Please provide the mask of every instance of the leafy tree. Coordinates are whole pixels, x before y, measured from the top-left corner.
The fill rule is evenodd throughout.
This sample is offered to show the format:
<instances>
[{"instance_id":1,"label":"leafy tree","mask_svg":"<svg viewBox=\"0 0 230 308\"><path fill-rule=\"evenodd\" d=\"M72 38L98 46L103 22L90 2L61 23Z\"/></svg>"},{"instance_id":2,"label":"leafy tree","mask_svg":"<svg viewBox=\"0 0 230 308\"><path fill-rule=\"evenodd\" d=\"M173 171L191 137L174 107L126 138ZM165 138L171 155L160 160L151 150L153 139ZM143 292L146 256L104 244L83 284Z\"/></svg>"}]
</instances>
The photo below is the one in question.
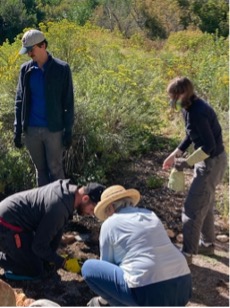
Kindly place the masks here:
<instances>
[{"instance_id":1,"label":"leafy tree","mask_svg":"<svg viewBox=\"0 0 230 308\"><path fill-rule=\"evenodd\" d=\"M73 21L80 25L84 25L91 17L93 13L95 8L98 6L99 2L99 0L80 0L78 1L72 1L72 2L69 6L69 10L67 13L67 19L71 21Z\"/></svg>"},{"instance_id":2,"label":"leafy tree","mask_svg":"<svg viewBox=\"0 0 230 308\"><path fill-rule=\"evenodd\" d=\"M193 0L177 0L177 1L182 13L180 17L180 22L184 29L186 29L192 26L194 27L192 28L198 28L199 22L200 24L200 19L194 12L191 8L191 5Z\"/></svg>"},{"instance_id":3,"label":"leafy tree","mask_svg":"<svg viewBox=\"0 0 230 308\"><path fill-rule=\"evenodd\" d=\"M73 21L80 25L84 25L88 20L92 14L94 9L98 4L98 0L80 0L76 1L68 0L37 0L36 3L37 3L38 17L38 22L52 21L66 19L70 21Z\"/></svg>"},{"instance_id":4,"label":"leafy tree","mask_svg":"<svg viewBox=\"0 0 230 308\"><path fill-rule=\"evenodd\" d=\"M148 30L148 36L151 38L155 38L157 37L164 38L168 37L169 33L178 31L183 29L180 23L180 20L182 13L178 4L177 0L173 0L169 1L165 0L146 0L142 1L139 1L139 6L144 16L146 17L145 26Z\"/></svg>"},{"instance_id":5,"label":"leafy tree","mask_svg":"<svg viewBox=\"0 0 230 308\"><path fill-rule=\"evenodd\" d=\"M36 0L37 17L38 23L41 22L50 21L61 20L66 17L66 13L69 9L69 1L61 0Z\"/></svg>"},{"instance_id":6,"label":"leafy tree","mask_svg":"<svg viewBox=\"0 0 230 308\"><path fill-rule=\"evenodd\" d=\"M186 29L200 29L204 32L213 33L217 31L220 36L227 37L229 32L228 23L228 1L224 0L214 1L216 0L80 0L76 1L70 0L0 0L0 45L7 39L11 42L24 28L33 27L38 27L40 22L61 21L63 18L74 22L79 25L83 25L89 20L95 24L111 31L118 30L125 37L129 38L135 34L152 39L158 38L162 39L166 39L170 33Z\"/></svg>"},{"instance_id":7,"label":"leafy tree","mask_svg":"<svg viewBox=\"0 0 230 308\"><path fill-rule=\"evenodd\" d=\"M0 0L0 44L2 44L7 38L12 43L14 39L17 34L21 32L26 27L33 26L36 21L35 15L33 14L28 14L28 12L23 1L13 0Z\"/></svg>"},{"instance_id":8,"label":"leafy tree","mask_svg":"<svg viewBox=\"0 0 230 308\"><path fill-rule=\"evenodd\" d=\"M98 0L80 0L78 1L66 0L8 0L0 0L0 45L7 39L12 43L17 34L19 34L24 28L33 27L38 27L39 22L56 21L66 19L76 22L77 24L84 25L88 20L92 14L95 8L98 4Z\"/></svg>"},{"instance_id":9,"label":"leafy tree","mask_svg":"<svg viewBox=\"0 0 230 308\"><path fill-rule=\"evenodd\" d=\"M167 38L171 32L174 32L189 28L200 28L203 32L214 33L218 30L219 34L223 36L228 36L228 1L224 0L214 1L216 0L131 0L124 1L122 0L100 0L99 2L100 6L95 9L93 21L99 26L104 27L113 31L117 28L125 37L129 37L135 33L139 32L144 33L150 38L153 39L157 37L162 38Z\"/></svg>"},{"instance_id":10,"label":"leafy tree","mask_svg":"<svg viewBox=\"0 0 230 308\"><path fill-rule=\"evenodd\" d=\"M177 0L130 0L126 1L120 0L117 1L113 0L100 0L100 7L95 11L94 20L97 25L110 29L111 31L118 29L125 37L129 37L134 34L139 32L145 34L152 39L157 37L162 38L166 38L171 31L177 31L183 29L180 23L180 19L182 12L178 4Z\"/></svg>"},{"instance_id":11,"label":"leafy tree","mask_svg":"<svg viewBox=\"0 0 230 308\"><path fill-rule=\"evenodd\" d=\"M122 0L100 0L99 3L100 5L95 12L93 20L96 24L100 26L111 30L111 31L118 30L126 37L130 37L137 29L137 24L134 18L132 13L133 5L135 1L131 0L124 1Z\"/></svg>"},{"instance_id":12,"label":"leafy tree","mask_svg":"<svg viewBox=\"0 0 230 308\"><path fill-rule=\"evenodd\" d=\"M191 8L194 13L200 18L200 22L199 26L200 28L203 32L214 33L215 33L217 29L219 33L221 36L227 37L229 32L228 17L229 8L229 4L228 1L224 0L194 0L193 2L192 0Z\"/></svg>"}]
</instances>

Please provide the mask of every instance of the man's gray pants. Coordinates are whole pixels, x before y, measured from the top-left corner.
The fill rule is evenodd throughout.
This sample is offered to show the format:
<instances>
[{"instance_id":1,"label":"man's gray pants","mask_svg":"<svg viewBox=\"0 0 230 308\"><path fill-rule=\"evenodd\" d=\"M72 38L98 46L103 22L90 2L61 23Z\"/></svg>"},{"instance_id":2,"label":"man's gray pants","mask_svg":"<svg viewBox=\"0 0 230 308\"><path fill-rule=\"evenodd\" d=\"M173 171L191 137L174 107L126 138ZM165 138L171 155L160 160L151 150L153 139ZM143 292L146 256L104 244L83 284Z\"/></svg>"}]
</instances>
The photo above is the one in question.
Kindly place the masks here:
<instances>
[{"instance_id":1,"label":"man's gray pants","mask_svg":"<svg viewBox=\"0 0 230 308\"><path fill-rule=\"evenodd\" d=\"M28 150L30 154L32 161L35 165L37 186L42 186L50 183L56 180L60 179L64 179L63 160L63 151L64 149L62 139L62 131L56 132L50 132L47 128L39 127L28 127L25 136L25 143Z\"/></svg>"},{"instance_id":2,"label":"man's gray pants","mask_svg":"<svg viewBox=\"0 0 230 308\"><path fill-rule=\"evenodd\" d=\"M183 251L187 253L194 254L198 254L198 249L200 237L205 243L214 243L215 239L214 224L215 188L221 181L224 175L225 170L227 166L227 160L226 153L224 152L213 158L209 158L204 161L195 164L193 181L189 190L187 198L186 198L182 215L183 229Z\"/></svg>"}]
</instances>

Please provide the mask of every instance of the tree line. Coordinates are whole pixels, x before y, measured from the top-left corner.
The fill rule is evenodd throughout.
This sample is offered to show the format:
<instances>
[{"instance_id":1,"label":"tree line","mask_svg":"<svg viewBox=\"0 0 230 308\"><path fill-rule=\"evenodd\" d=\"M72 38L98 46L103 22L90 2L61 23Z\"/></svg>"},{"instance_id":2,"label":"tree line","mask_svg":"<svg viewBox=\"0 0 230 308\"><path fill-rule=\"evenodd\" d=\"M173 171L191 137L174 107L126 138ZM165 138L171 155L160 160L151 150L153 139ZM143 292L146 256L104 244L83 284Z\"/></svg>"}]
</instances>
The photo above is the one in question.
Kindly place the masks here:
<instances>
[{"instance_id":1,"label":"tree line","mask_svg":"<svg viewBox=\"0 0 230 308\"><path fill-rule=\"evenodd\" d=\"M199 29L203 32L212 33L216 33L220 36L228 37L229 31L228 21L229 15L229 2L226 0L130 0L77 0L79 1L68 0L0 0L0 45L7 39L12 43L15 37L22 32L24 28L33 27L37 28L40 22L61 21L59 20L66 19L82 26L88 22L107 29L120 32L126 39L137 33L151 39L166 39L170 33L188 29Z\"/></svg>"}]
</instances>

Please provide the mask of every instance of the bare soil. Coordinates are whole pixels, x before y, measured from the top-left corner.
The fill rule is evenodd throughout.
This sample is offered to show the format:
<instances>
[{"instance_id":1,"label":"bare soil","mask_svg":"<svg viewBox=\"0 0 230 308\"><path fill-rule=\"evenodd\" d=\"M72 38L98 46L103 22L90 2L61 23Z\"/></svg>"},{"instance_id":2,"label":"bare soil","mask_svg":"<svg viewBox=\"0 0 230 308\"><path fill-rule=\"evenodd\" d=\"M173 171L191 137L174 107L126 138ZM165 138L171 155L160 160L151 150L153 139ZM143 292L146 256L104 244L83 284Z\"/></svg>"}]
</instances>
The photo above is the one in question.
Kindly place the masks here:
<instances>
[{"instance_id":1,"label":"bare soil","mask_svg":"<svg viewBox=\"0 0 230 308\"><path fill-rule=\"evenodd\" d=\"M174 193L167 188L167 180L170 173L161 169L162 162L167 153L155 152L121 163L110 176L109 184L119 184L123 185L127 188L137 188L141 193L142 197L140 206L148 208L154 211L162 221L166 229L172 230L175 236L171 240L176 244L178 244L176 236L181 233L182 228L181 219L181 211L186 193ZM229 306L229 243L221 243L216 240L216 251L215 256L210 257L199 255L194 257L191 269L193 280L193 296L187 306ZM60 270L43 281L23 282L10 281L2 278L7 282L18 292L24 292L27 297L37 299L45 298L56 302L62 306L84 306L94 294L87 286L80 275L70 273ZM60 253L67 253L72 256L79 258L83 261L90 258L99 258L98 239L100 224L94 217L85 218L75 216L73 221L70 222L66 228L66 234L76 232L76 234L89 236L83 241L77 241L68 245L63 245L60 249ZM216 212L215 214L216 234L225 234L229 236L229 231L228 220L224 219ZM186 175L187 185L191 181L192 175L192 170L189 170ZM221 186L218 191L219 195L225 186ZM4 272L0 270L0 275Z\"/></svg>"}]
</instances>

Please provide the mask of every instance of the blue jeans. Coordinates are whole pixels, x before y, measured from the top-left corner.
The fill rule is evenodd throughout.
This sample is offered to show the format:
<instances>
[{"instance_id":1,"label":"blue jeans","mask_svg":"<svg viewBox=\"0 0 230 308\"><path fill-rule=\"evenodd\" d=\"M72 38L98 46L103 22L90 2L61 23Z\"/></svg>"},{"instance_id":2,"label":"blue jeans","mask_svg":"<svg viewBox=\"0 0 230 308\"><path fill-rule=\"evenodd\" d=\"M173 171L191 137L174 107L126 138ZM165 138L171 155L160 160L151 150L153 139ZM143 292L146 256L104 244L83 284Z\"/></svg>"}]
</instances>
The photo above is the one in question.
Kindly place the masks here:
<instances>
[{"instance_id":1,"label":"blue jeans","mask_svg":"<svg viewBox=\"0 0 230 308\"><path fill-rule=\"evenodd\" d=\"M25 136L25 143L36 169L36 174L37 186L42 186L59 179L64 179L63 160L63 151L64 149L62 141L62 131L56 132L50 132L47 128L39 127L28 127Z\"/></svg>"},{"instance_id":2,"label":"blue jeans","mask_svg":"<svg viewBox=\"0 0 230 308\"><path fill-rule=\"evenodd\" d=\"M121 268L111 263L103 261L97 260L87 260L84 264L82 268L82 274L86 282L91 289L97 294L101 296L112 306L138 306L134 299L131 289L128 286L123 277L124 274Z\"/></svg>"},{"instance_id":3,"label":"blue jeans","mask_svg":"<svg viewBox=\"0 0 230 308\"><path fill-rule=\"evenodd\" d=\"M104 298L112 306L185 306L191 296L191 274L173 279L136 288L129 288L123 277L124 273L120 267L108 262L97 260L87 260L82 267L82 274L89 287L97 294Z\"/></svg>"}]
</instances>

